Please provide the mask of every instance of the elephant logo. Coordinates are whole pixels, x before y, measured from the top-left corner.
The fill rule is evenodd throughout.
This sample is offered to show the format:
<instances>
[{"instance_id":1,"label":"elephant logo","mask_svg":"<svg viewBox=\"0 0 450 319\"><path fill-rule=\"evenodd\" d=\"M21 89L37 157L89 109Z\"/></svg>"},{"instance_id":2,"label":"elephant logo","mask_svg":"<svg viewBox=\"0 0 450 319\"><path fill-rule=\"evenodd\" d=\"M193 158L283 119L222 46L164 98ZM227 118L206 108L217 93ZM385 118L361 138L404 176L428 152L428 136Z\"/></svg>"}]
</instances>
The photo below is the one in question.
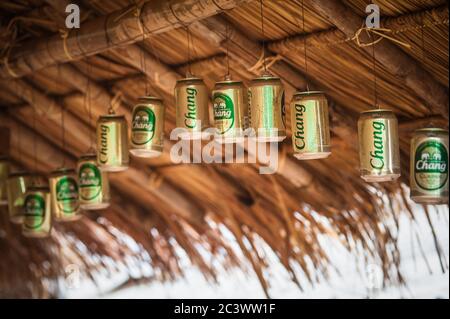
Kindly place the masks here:
<instances>
[{"instance_id":1,"label":"elephant logo","mask_svg":"<svg viewBox=\"0 0 450 319\"><path fill-rule=\"evenodd\" d=\"M438 153L434 153L433 156L433 160L437 161L441 161L441 154L437 152Z\"/></svg>"},{"instance_id":2,"label":"elephant logo","mask_svg":"<svg viewBox=\"0 0 450 319\"><path fill-rule=\"evenodd\" d=\"M421 159L424 161L428 161L430 156L429 153L424 152L423 154L422 152Z\"/></svg>"}]
</instances>

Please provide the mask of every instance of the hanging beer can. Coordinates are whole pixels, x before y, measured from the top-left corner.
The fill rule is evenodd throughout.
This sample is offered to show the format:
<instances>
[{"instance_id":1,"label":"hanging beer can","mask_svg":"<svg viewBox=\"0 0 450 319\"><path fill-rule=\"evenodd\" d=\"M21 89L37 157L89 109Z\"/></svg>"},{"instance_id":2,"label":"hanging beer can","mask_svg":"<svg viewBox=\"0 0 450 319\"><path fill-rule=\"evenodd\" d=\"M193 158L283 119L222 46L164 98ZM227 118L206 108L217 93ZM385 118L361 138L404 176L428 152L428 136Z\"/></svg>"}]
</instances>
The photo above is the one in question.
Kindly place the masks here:
<instances>
[{"instance_id":1,"label":"hanging beer can","mask_svg":"<svg viewBox=\"0 0 450 319\"><path fill-rule=\"evenodd\" d=\"M328 102L323 92L313 91L307 92L299 92L295 93L290 105L291 113L292 143L293 143L294 157L301 160L316 159L326 158L331 154L328 106Z\"/></svg>"},{"instance_id":2,"label":"hanging beer can","mask_svg":"<svg viewBox=\"0 0 450 319\"><path fill-rule=\"evenodd\" d=\"M51 196L51 207L56 221L63 222L77 220L82 217L79 213L79 208L80 204L79 199L78 187L76 179L76 172L72 169L61 168L52 172L49 180Z\"/></svg>"},{"instance_id":3,"label":"hanging beer can","mask_svg":"<svg viewBox=\"0 0 450 319\"><path fill-rule=\"evenodd\" d=\"M285 123L285 95L283 86L280 78L268 75L264 75L251 81L248 91L249 114L250 126L254 131L259 142L280 142L286 138Z\"/></svg>"},{"instance_id":4,"label":"hanging beer can","mask_svg":"<svg viewBox=\"0 0 450 319\"><path fill-rule=\"evenodd\" d=\"M411 141L410 166L410 178L411 198L414 202L424 204L443 204L448 203L448 190L449 186L448 177L449 134L447 130L436 128L425 128L416 130Z\"/></svg>"},{"instance_id":5,"label":"hanging beer can","mask_svg":"<svg viewBox=\"0 0 450 319\"><path fill-rule=\"evenodd\" d=\"M97 122L97 157L98 163L102 170L106 171L115 172L126 170L128 167L129 160L128 145L128 127L124 115L108 114L109 115L100 116Z\"/></svg>"},{"instance_id":6,"label":"hanging beer can","mask_svg":"<svg viewBox=\"0 0 450 319\"><path fill-rule=\"evenodd\" d=\"M10 174L6 182L6 187L8 199L8 208L10 221L17 224L21 224L23 221L23 207L25 196L27 189L31 186L32 182L32 175L27 172L18 172Z\"/></svg>"},{"instance_id":7,"label":"hanging beer can","mask_svg":"<svg viewBox=\"0 0 450 319\"><path fill-rule=\"evenodd\" d=\"M177 81L175 88L176 118L176 124L178 129L184 129L178 135L179 138L186 140L202 139L208 137L205 131L209 126L209 120L208 107L209 95L204 81L199 78L189 77Z\"/></svg>"},{"instance_id":8,"label":"hanging beer can","mask_svg":"<svg viewBox=\"0 0 450 319\"><path fill-rule=\"evenodd\" d=\"M7 188L7 181L10 171L10 163L7 157L4 157L0 156L0 206L7 205L8 205Z\"/></svg>"},{"instance_id":9,"label":"hanging beer can","mask_svg":"<svg viewBox=\"0 0 450 319\"><path fill-rule=\"evenodd\" d=\"M49 188L44 186L32 186L27 191L25 196L23 209L24 211L24 218L22 226L22 232L24 236L34 238L41 238L48 237L50 234L52 226L51 205L51 197Z\"/></svg>"},{"instance_id":10,"label":"hanging beer can","mask_svg":"<svg viewBox=\"0 0 450 319\"><path fill-rule=\"evenodd\" d=\"M243 133L246 128L245 123L248 111L247 105L245 104L246 94L243 83L240 81L234 81L227 77L224 81L216 82L214 89L212 93L214 118L214 124L216 131L215 140L221 143L233 143L243 141Z\"/></svg>"},{"instance_id":11,"label":"hanging beer can","mask_svg":"<svg viewBox=\"0 0 450 319\"><path fill-rule=\"evenodd\" d=\"M368 182L380 182L396 180L400 175L399 137L398 136L398 123L394 113L388 110L377 109L361 113L358 122L359 152L360 156L360 167L361 177Z\"/></svg>"},{"instance_id":12,"label":"hanging beer can","mask_svg":"<svg viewBox=\"0 0 450 319\"><path fill-rule=\"evenodd\" d=\"M91 210L95 210L107 208L109 205L110 196L109 183L107 173L101 170L98 165L96 155L92 154L88 154L80 158L77 165L78 185L80 205L80 209Z\"/></svg>"},{"instance_id":13,"label":"hanging beer can","mask_svg":"<svg viewBox=\"0 0 450 319\"><path fill-rule=\"evenodd\" d=\"M145 157L150 158L159 156L163 151L164 119L164 110L163 101L155 97L147 96L139 98L139 103L134 107L132 115L131 146L130 153L138 157Z\"/></svg>"}]
</instances>

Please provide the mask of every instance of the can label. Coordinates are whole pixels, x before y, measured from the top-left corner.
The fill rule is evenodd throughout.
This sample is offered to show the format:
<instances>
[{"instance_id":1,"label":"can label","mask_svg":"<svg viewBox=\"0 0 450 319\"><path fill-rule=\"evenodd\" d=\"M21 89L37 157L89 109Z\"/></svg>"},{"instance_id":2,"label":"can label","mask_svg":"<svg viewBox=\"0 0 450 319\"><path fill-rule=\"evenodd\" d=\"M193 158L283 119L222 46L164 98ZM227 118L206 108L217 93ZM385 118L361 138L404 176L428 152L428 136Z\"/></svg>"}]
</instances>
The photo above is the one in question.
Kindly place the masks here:
<instances>
[{"instance_id":1,"label":"can label","mask_svg":"<svg viewBox=\"0 0 450 319\"><path fill-rule=\"evenodd\" d=\"M97 125L97 154L98 162L100 165L109 169L121 167L125 167L128 163L128 148L127 125L125 121L121 118L113 118L105 120L100 120Z\"/></svg>"},{"instance_id":2,"label":"can label","mask_svg":"<svg viewBox=\"0 0 450 319\"><path fill-rule=\"evenodd\" d=\"M197 121L197 98L196 98L198 91L194 88L188 88L190 87L186 88L186 105L187 109L184 115L184 123L186 128L192 129L196 128L198 122Z\"/></svg>"},{"instance_id":3,"label":"can label","mask_svg":"<svg viewBox=\"0 0 450 319\"><path fill-rule=\"evenodd\" d=\"M78 208L79 203L78 202L79 195L78 192L78 187L76 182L74 178L70 177L63 177L58 180L56 187L56 198L57 204L60 210L66 213L70 214L75 212Z\"/></svg>"},{"instance_id":4,"label":"can label","mask_svg":"<svg viewBox=\"0 0 450 319\"><path fill-rule=\"evenodd\" d=\"M133 144L138 145L143 145L149 143L153 138L155 134L155 126L156 118L155 114L152 109L144 106L140 106L135 109L133 116L132 131L132 140Z\"/></svg>"},{"instance_id":5,"label":"can label","mask_svg":"<svg viewBox=\"0 0 450 319\"><path fill-rule=\"evenodd\" d=\"M29 194L26 196L24 205L25 211L24 227L31 230L39 229L43 225L45 221L45 213L46 209L45 205L46 205L44 197L38 194L34 193L35 194Z\"/></svg>"},{"instance_id":6,"label":"can label","mask_svg":"<svg viewBox=\"0 0 450 319\"><path fill-rule=\"evenodd\" d=\"M102 184L101 173L97 166L91 163L85 163L80 166L79 173L79 191L81 199L85 201L90 201L96 199L100 194L102 190Z\"/></svg>"},{"instance_id":7,"label":"can label","mask_svg":"<svg viewBox=\"0 0 450 319\"><path fill-rule=\"evenodd\" d=\"M215 125L219 132L219 134L224 134L235 126L235 116L234 111L235 107L233 101L231 97L224 93L216 93L213 98L214 117L215 121Z\"/></svg>"},{"instance_id":8,"label":"can label","mask_svg":"<svg viewBox=\"0 0 450 319\"><path fill-rule=\"evenodd\" d=\"M429 191L434 191L439 190L445 187L448 177L448 152L446 146L442 143L436 140L428 140L418 145L415 152L414 158L415 162L414 171L414 177L417 185L424 190Z\"/></svg>"},{"instance_id":9,"label":"can label","mask_svg":"<svg viewBox=\"0 0 450 319\"><path fill-rule=\"evenodd\" d=\"M373 120L371 124L372 128L372 139L371 148L369 152L370 159L369 161L370 165L373 169L380 170L384 169L386 155L385 153L387 140L386 135L386 126L384 122L385 121Z\"/></svg>"}]
</instances>

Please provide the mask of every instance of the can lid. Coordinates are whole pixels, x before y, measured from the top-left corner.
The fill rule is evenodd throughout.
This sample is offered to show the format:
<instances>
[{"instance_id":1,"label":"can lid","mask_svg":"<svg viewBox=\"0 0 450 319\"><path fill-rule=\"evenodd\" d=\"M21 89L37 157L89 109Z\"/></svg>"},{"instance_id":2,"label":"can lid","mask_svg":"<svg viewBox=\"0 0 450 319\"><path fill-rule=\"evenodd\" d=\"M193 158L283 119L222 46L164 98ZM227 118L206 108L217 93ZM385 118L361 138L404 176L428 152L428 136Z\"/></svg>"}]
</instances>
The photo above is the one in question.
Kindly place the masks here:
<instances>
[{"instance_id":1,"label":"can lid","mask_svg":"<svg viewBox=\"0 0 450 319\"><path fill-rule=\"evenodd\" d=\"M97 155L94 153L89 153L85 154L79 157L79 160L95 160L97 159Z\"/></svg>"},{"instance_id":2,"label":"can lid","mask_svg":"<svg viewBox=\"0 0 450 319\"><path fill-rule=\"evenodd\" d=\"M187 82L190 81L196 81L203 82L203 79L201 78L196 77L192 76L191 77L187 77L182 79L177 80L177 83Z\"/></svg>"},{"instance_id":3,"label":"can lid","mask_svg":"<svg viewBox=\"0 0 450 319\"><path fill-rule=\"evenodd\" d=\"M240 84L240 86L243 82L239 80L238 80L224 79L226 80L219 81L215 83L215 85L230 84Z\"/></svg>"},{"instance_id":4,"label":"can lid","mask_svg":"<svg viewBox=\"0 0 450 319\"><path fill-rule=\"evenodd\" d=\"M294 96L299 96L299 95L303 96L305 95L309 95L324 94L324 91L298 91L294 93Z\"/></svg>"},{"instance_id":5,"label":"can lid","mask_svg":"<svg viewBox=\"0 0 450 319\"><path fill-rule=\"evenodd\" d=\"M8 178L13 177L26 176L30 176L32 175L31 172L27 171L19 171L11 173L8 176Z\"/></svg>"},{"instance_id":6,"label":"can lid","mask_svg":"<svg viewBox=\"0 0 450 319\"><path fill-rule=\"evenodd\" d=\"M154 101L161 102L162 104L163 100L161 98L152 96L143 96L138 98L138 101Z\"/></svg>"},{"instance_id":7,"label":"can lid","mask_svg":"<svg viewBox=\"0 0 450 319\"><path fill-rule=\"evenodd\" d=\"M107 114L99 116L99 120L104 119L109 119L114 118L121 119L125 119L125 116L122 114Z\"/></svg>"},{"instance_id":8,"label":"can lid","mask_svg":"<svg viewBox=\"0 0 450 319\"><path fill-rule=\"evenodd\" d=\"M372 110L368 110L360 112L360 114L364 114L377 113L388 113L393 114L394 112L390 110L386 109L370 109Z\"/></svg>"},{"instance_id":9,"label":"can lid","mask_svg":"<svg viewBox=\"0 0 450 319\"><path fill-rule=\"evenodd\" d=\"M449 131L443 128L435 127L431 127L427 128L424 128L416 129L415 132L438 132L447 133L447 135Z\"/></svg>"},{"instance_id":10,"label":"can lid","mask_svg":"<svg viewBox=\"0 0 450 319\"><path fill-rule=\"evenodd\" d=\"M49 192L49 188L50 187L41 185L37 185L35 186L31 186L27 188L27 191L31 191L29 192L36 191L40 191Z\"/></svg>"},{"instance_id":11,"label":"can lid","mask_svg":"<svg viewBox=\"0 0 450 319\"><path fill-rule=\"evenodd\" d=\"M282 80L278 77L274 76L270 74L264 74L259 77L253 79L252 82L269 81L273 81L273 80L277 81L281 81Z\"/></svg>"},{"instance_id":12,"label":"can lid","mask_svg":"<svg viewBox=\"0 0 450 319\"><path fill-rule=\"evenodd\" d=\"M56 169L50 173L53 175L68 174L73 174L75 173L75 169L71 168L62 167L57 169Z\"/></svg>"}]
</instances>

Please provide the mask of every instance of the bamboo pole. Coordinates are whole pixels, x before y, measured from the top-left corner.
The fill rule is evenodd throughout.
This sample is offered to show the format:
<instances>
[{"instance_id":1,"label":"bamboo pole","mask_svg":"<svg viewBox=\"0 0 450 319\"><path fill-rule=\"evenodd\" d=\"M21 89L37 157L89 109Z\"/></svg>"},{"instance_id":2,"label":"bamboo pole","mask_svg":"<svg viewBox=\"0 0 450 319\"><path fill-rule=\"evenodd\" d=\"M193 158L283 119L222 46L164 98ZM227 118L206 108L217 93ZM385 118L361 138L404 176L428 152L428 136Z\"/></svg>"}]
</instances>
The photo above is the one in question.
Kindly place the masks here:
<instances>
[{"instance_id":1,"label":"bamboo pole","mask_svg":"<svg viewBox=\"0 0 450 319\"><path fill-rule=\"evenodd\" d=\"M375 57L378 62L383 65L386 70L396 77L405 85L422 98L425 103L429 105L431 112L441 115L448 119L449 103L448 90L444 87L427 71L420 66L420 64L404 52L394 44L388 41L381 41L375 45ZM321 14L331 22L348 37L353 37L361 27L362 23L362 18L344 4L338 0L317 0L311 2L311 5ZM363 49L372 55L372 47L364 47ZM362 41L371 42L367 35Z\"/></svg>"},{"instance_id":2,"label":"bamboo pole","mask_svg":"<svg viewBox=\"0 0 450 319\"><path fill-rule=\"evenodd\" d=\"M135 6L116 11L108 15L102 16L83 24L81 29L67 30L67 38L56 34L45 39L38 39L25 44L18 49L13 49L8 56L7 63L0 67L0 78L20 77L54 64L72 61L91 55L100 53L109 49L131 44L143 38L143 32L147 35L161 33L193 22L218 13L224 10L231 9L248 1L249 0L177 0L171 1L158 0L143 3L142 7Z\"/></svg>"}]
</instances>

